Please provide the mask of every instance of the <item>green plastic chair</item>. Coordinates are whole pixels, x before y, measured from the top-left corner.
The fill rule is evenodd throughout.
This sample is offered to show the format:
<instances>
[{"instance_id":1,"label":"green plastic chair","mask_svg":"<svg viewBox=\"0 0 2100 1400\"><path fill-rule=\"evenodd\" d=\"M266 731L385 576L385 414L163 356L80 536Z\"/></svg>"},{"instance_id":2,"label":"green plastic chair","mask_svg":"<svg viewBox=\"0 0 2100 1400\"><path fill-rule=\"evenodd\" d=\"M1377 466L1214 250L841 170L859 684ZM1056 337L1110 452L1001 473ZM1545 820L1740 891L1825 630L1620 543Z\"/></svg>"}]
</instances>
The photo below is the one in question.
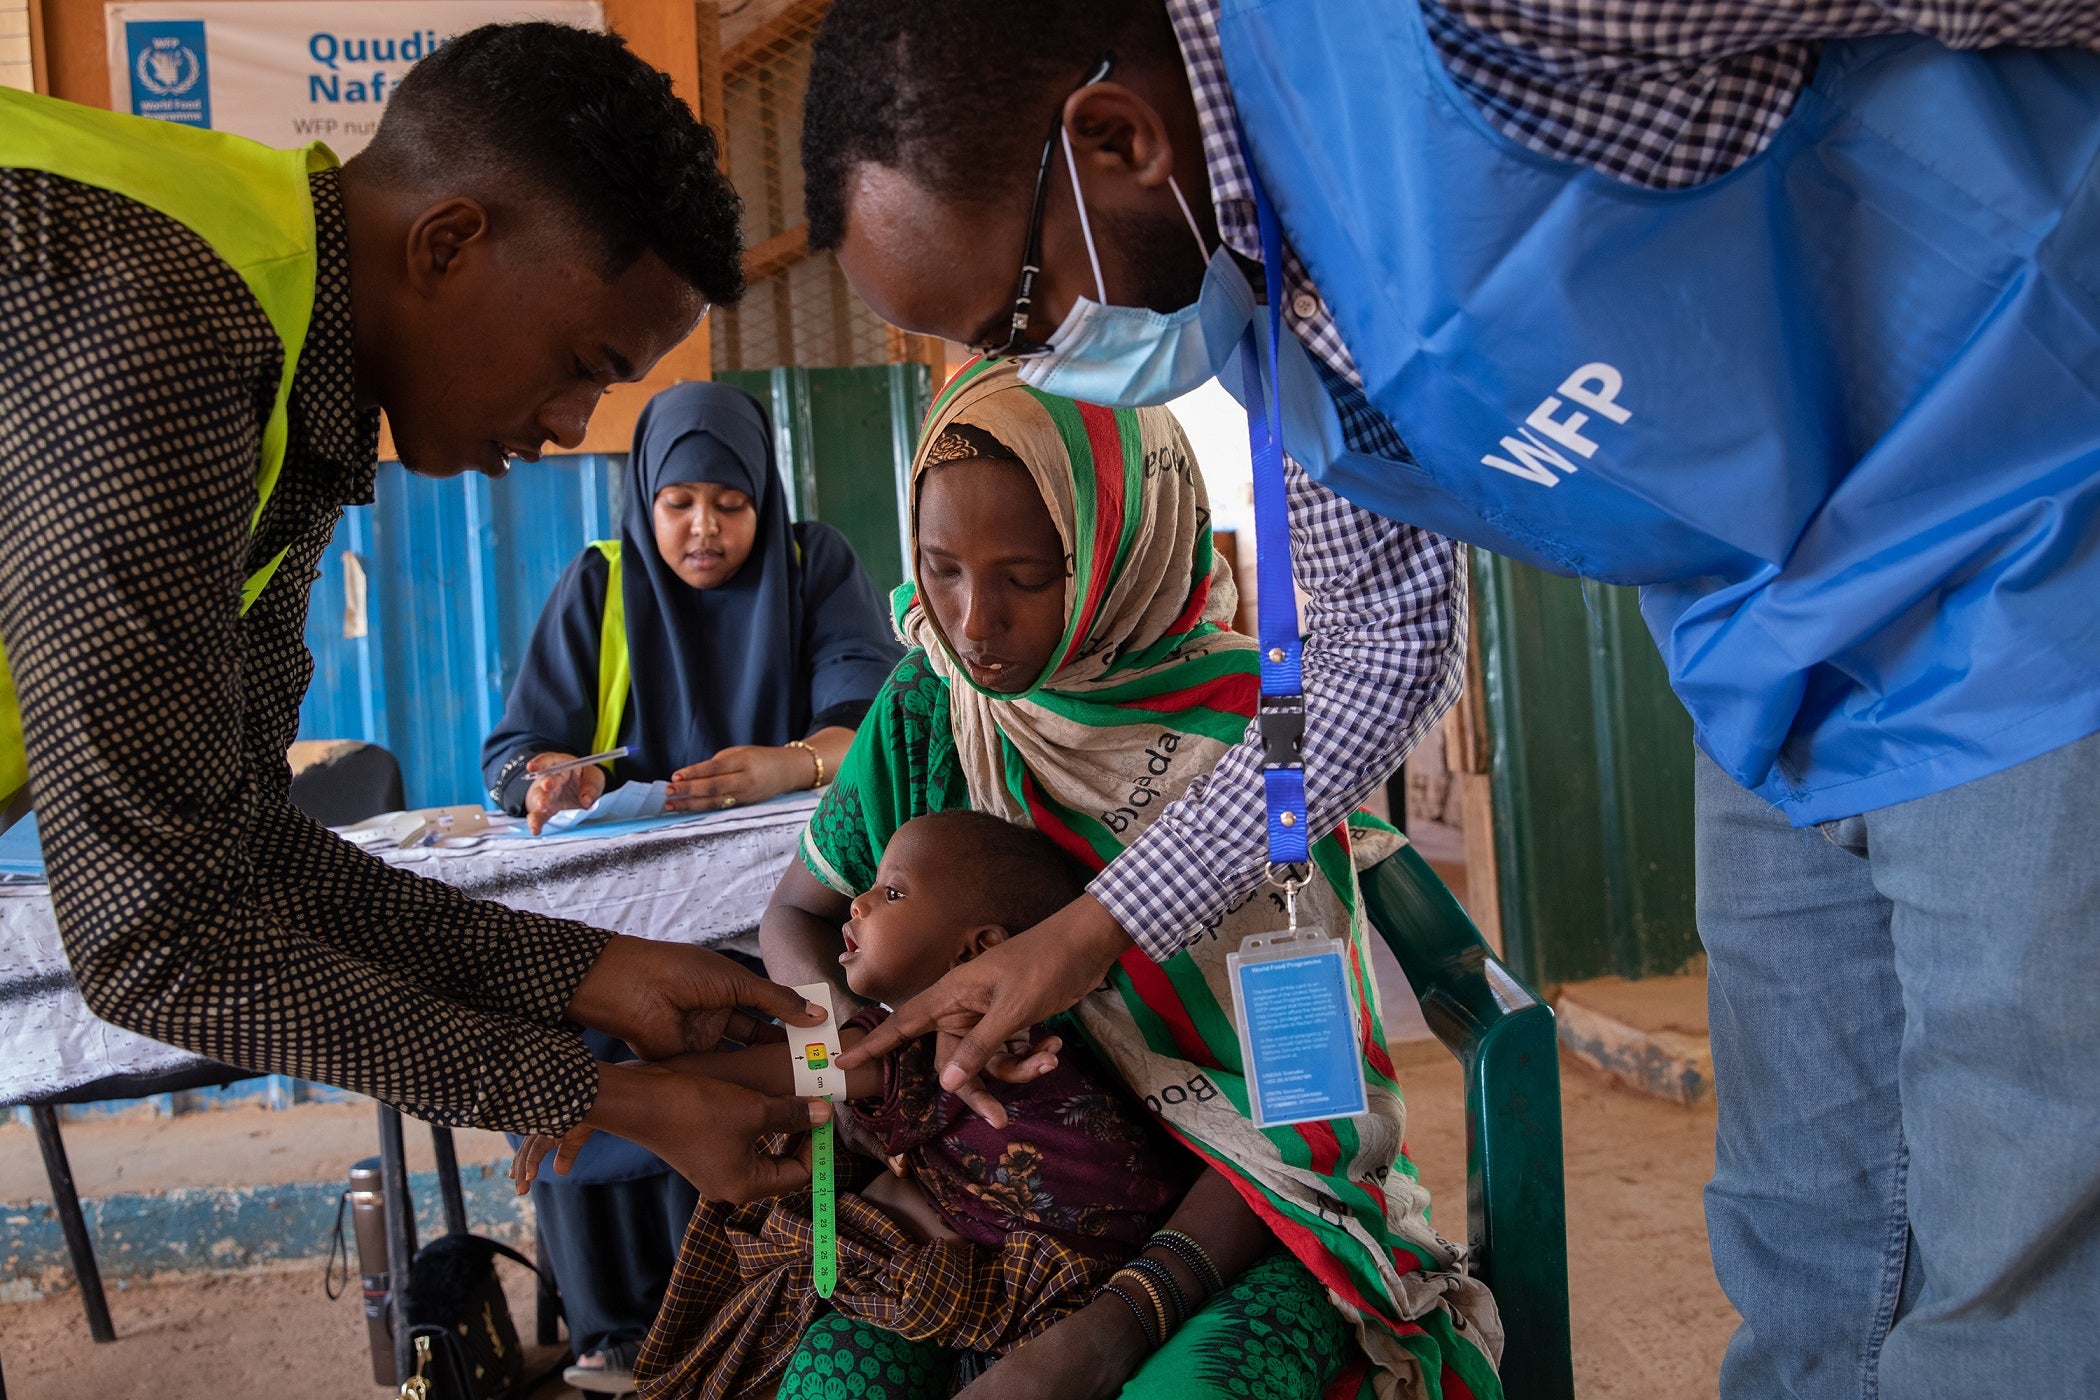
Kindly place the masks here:
<instances>
[{"instance_id":1,"label":"green plastic chair","mask_svg":"<svg viewBox=\"0 0 2100 1400\"><path fill-rule=\"evenodd\" d=\"M1468 1217L1473 1271L1496 1296L1506 1337L1500 1371L1509 1400L1571 1400L1573 1395L1558 1055L1553 1011L1494 955L1441 879L1411 847L1404 847L1360 875L1368 920L1386 940L1415 992L1432 1033L1462 1062L1466 1086Z\"/></svg>"}]
</instances>

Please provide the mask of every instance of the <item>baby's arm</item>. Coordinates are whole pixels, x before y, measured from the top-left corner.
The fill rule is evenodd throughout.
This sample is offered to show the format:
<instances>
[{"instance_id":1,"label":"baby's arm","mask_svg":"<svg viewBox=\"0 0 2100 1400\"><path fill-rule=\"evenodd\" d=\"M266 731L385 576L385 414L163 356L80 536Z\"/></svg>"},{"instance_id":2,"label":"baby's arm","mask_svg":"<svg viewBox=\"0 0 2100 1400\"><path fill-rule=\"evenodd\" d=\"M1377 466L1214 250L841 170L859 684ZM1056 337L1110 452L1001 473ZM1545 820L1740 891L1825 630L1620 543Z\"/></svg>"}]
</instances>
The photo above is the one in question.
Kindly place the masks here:
<instances>
[{"instance_id":1,"label":"baby's arm","mask_svg":"<svg viewBox=\"0 0 2100 1400\"><path fill-rule=\"evenodd\" d=\"M789 1045L773 1042L738 1050L687 1053L652 1062L669 1070L713 1078L772 1095L787 1095L795 1092ZM880 1096L883 1091L883 1071L880 1061L846 1072L846 1098L855 1099ZM849 1027L840 1034L841 1047L850 1049L864 1037L865 1031ZM796 1028L789 1027L790 1038L797 1033Z\"/></svg>"},{"instance_id":2,"label":"baby's arm","mask_svg":"<svg viewBox=\"0 0 2100 1400\"><path fill-rule=\"evenodd\" d=\"M787 1042L774 1041L739 1050L681 1054L650 1063L635 1062L637 1067L712 1078L778 1097L795 1093ZM561 1139L532 1135L525 1137L514 1156L509 1173L520 1196L528 1190L547 1154L556 1153L555 1171L564 1174L593 1130L579 1126ZM879 1061L846 1073L846 1089L848 1098L878 1097L883 1091L883 1062ZM841 1035L842 1048L857 1044L866 1032L849 1027Z\"/></svg>"}]
</instances>

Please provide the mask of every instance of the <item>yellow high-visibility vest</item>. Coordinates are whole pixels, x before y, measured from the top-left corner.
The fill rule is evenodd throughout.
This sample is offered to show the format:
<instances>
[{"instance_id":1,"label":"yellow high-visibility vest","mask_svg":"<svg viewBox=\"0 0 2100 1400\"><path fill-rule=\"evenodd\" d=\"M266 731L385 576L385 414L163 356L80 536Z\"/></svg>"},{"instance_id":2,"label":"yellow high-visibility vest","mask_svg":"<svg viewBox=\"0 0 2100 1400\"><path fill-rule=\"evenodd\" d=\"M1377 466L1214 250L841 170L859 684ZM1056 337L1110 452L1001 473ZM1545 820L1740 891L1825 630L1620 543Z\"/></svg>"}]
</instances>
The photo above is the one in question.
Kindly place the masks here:
<instances>
[{"instance_id":1,"label":"yellow high-visibility vest","mask_svg":"<svg viewBox=\"0 0 2100 1400\"><path fill-rule=\"evenodd\" d=\"M608 562L607 592L601 619L597 722L589 752L602 753L616 747L630 685L629 649L624 623L621 547L620 540L600 540L591 544Z\"/></svg>"},{"instance_id":2,"label":"yellow high-visibility vest","mask_svg":"<svg viewBox=\"0 0 2100 1400\"><path fill-rule=\"evenodd\" d=\"M313 311L317 271L317 236L308 176L338 163L319 142L291 152L276 150L240 137L157 120L122 115L0 87L0 167L43 171L123 196L163 214L196 233L247 284L283 345L283 368L261 439L252 530L281 473L288 437L288 398ZM0 814L16 807L29 778L18 702L0 643ZM240 607L246 613L284 558L281 551L243 582Z\"/></svg>"}]
</instances>

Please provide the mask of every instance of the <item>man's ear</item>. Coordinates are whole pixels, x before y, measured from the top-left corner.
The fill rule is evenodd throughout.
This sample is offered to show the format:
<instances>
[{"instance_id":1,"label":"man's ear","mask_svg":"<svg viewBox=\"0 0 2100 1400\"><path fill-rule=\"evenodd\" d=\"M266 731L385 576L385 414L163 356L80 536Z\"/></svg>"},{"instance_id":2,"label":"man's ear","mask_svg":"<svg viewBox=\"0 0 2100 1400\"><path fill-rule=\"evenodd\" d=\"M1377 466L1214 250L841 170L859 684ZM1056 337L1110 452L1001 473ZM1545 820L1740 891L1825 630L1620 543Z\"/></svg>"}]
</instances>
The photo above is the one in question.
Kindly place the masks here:
<instances>
[{"instance_id":1,"label":"man's ear","mask_svg":"<svg viewBox=\"0 0 2100 1400\"><path fill-rule=\"evenodd\" d=\"M477 200L464 196L455 196L428 207L410 223L407 239L407 276L410 287L419 294L432 295L462 270L462 258L485 247L493 234L489 211Z\"/></svg>"},{"instance_id":2,"label":"man's ear","mask_svg":"<svg viewBox=\"0 0 2100 1400\"><path fill-rule=\"evenodd\" d=\"M1107 181L1123 177L1146 189L1163 185L1174 170L1174 152L1164 116L1143 96L1119 82L1103 81L1078 90L1068 98L1063 112L1075 160ZM1097 182L1088 180L1090 197Z\"/></svg>"},{"instance_id":3,"label":"man's ear","mask_svg":"<svg viewBox=\"0 0 2100 1400\"><path fill-rule=\"evenodd\" d=\"M966 934L962 948L956 959L956 965L966 962L1003 943L1011 936L1008 930L998 924L987 924L971 930Z\"/></svg>"}]
</instances>

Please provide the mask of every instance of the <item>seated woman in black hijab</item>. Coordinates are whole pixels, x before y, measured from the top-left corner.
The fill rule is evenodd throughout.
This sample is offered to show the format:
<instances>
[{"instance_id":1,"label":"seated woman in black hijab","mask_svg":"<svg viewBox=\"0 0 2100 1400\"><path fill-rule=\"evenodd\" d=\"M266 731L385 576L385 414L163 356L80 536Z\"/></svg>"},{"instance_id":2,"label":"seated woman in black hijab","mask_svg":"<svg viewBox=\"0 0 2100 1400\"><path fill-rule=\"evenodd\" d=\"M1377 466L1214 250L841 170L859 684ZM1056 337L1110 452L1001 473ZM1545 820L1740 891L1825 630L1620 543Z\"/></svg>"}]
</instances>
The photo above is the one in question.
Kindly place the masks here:
<instances>
[{"instance_id":1,"label":"seated woman in black hijab","mask_svg":"<svg viewBox=\"0 0 2100 1400\"><path fill-rule=\"evenodd\" d=\"M628 464L620 540L597 542L568 567L544 609L498 727L485 744L483 770L495 802L539 827L557 810L591 805L608 784L604 766L543 779L533 775L551 764L624 745L631 753L610 765L612 782L671 780L672 809L716 810L824 785L901 652L882 600L842 534L819 522L790 523L766 414L749 394L725 385L690 382L662 392L643 411ZM664 1162L637 1146L597 1133L568 1175L543 1174L532 1190L579 1359L569 1382L599 1392L630 1390L633 1356L657 1309L697 1196ZM600 1059L629 1059L624 1045L587 1035Z\"/></svg>"}]
</instances>

